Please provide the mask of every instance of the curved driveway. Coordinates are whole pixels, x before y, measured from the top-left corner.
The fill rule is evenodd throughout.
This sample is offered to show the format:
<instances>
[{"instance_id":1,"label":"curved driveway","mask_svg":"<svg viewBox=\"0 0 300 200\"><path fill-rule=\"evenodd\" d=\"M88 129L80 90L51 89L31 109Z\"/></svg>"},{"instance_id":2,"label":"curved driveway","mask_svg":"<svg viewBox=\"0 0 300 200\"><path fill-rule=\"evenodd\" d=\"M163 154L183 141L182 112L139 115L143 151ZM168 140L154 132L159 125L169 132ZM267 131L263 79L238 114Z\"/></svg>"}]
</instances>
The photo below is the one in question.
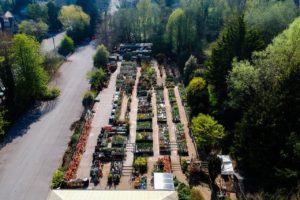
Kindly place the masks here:
<instances>
[{"instance_id":1,"label":"curved driveway","mask_svg":"<svg viewBox=\"0 0 300 200\"><path fill-rule=\"evenodd\" d=\"M62 65L55 79L51 84L56 85L61 89L61 95L57 100L42 104L36 107L29 112L12 127L5 141L0 148L0 200L41 200L46 199L49 191L49 186L53 172L58 168L61 162L62 156L66 148L72 133L69 129L70 125L79 118L82 111L81 101L84 93L88 88L88 82L86 78L86 74L92 67L92 56L94 53L94 49L92 45L88 45L78 49L69 59L69 61Z\"/></svg>"}]
</instances>

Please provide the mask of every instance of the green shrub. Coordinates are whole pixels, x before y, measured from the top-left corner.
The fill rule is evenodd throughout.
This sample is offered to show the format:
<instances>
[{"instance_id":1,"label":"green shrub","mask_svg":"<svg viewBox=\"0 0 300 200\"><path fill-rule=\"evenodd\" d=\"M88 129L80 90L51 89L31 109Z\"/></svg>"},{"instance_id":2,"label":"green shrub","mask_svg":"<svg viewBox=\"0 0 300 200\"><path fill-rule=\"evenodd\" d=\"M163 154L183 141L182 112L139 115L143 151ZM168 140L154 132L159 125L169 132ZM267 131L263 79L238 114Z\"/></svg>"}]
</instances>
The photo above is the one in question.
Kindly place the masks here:
<instances>
[{"instance_id":1,"label":"green shrub","mask_svg":"<svg viewBox=\"0 0 300 200\"><path fill-rule=\"evenodd\" d=\"M47 88L43 95L41 96L39 100L45 101L52 100L56 98L60 95L60 89L55 87L53 88Z\"/></svg>"},{"instance_id":2,"label":"green shrub","mask_svg":"<svg viewBox=\"0 0 300 200\"><path fill-rule=\"evenodd\" d=\"M73 52L75 48L74 41L72 40L73 39L67 36L65 36L63 40L61 42L60 46L58 50L59 53L65 56L68 55L68 54Z\"/></svg>"},{"instance_id":3,"label":"green shrub","mask_svg":"<svg viewBox=\"0 0 300 200\"><path fill-rule=\"evenodd\" d=\"M83 106L86 108L91 108L94 102L95 97L96 97L95 93L91 91L87 91L84 95L82 102Z\"/></svg>"},{"instance_id":4,"label":"green shrub","mask_svg":"<svg viewBox=\"0 0 300 200\"><path fill-rule=\"evenodd\" d=\"M187 171L188 167L188 165L187 160L183 160L185 159L181 160L181 167L183 172L185 173Z\"/></svg>"},{"instance_id":5,"label":"green shrub","mask_svg":"<svg viewBox=\"0 0 300 200\"><path fill-rule=\"evenodd\" d=\"M93 58L94 62L94 66L97 68L104 67L106 68L106 66L109 60L109 53L106 47L102 44L97 47L97 49L96 53Z\"/></svg>"},{"instance_id":6,"label":"green shrub","mask_svg":"<svg viewBox=\"0 0 300 200\"><path fill-rule=\"evenodd\" d=\"M52 178L51 184L51 188L54 189L59 187L63 181L64 173L61 169L59 169L55 171Z\"/></svg>"},{"instance_id":7,"label":"green shrub","mask_svg":"<svg viewBox=\"0 0 300 200\"><path fill-rule=\"evenodd\" d=\"M101 68L99 69L95 69L89 72L88 73L87 75L92 88L96 89L97 90L98 90L105 85L106 82L108 78L106 72Z\"/></svg>"},{"instance_id":8,"label":"green shrub","mask_svg":"<svg viewBox=\"0 0 300 200\"><path fill-rule=\"evenodd\" d=\"M80 134L75 133L77 134L73 134L71 138L71 144L76 144L79 140L81 134L79 133Z\"/></svg>"}]
</instances>

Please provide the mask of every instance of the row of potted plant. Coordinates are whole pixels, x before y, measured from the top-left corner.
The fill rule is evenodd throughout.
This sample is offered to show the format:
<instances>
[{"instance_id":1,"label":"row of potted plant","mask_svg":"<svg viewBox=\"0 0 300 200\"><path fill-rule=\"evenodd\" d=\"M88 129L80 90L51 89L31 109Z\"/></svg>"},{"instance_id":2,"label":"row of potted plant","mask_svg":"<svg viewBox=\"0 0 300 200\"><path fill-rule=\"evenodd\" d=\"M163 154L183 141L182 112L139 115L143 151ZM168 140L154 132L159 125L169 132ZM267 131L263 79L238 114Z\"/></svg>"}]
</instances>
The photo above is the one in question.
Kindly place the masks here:
<instances>
[{"instance_id":1,"label":"row of potted plant","mask_svg":"<svg viewBox=\"0 0 300 200\"><path fill-rule=\"evenodd\" d=\"M135 63L131 62L123 62L121 68L120 67L120 72L118 75L116 82L116 89L119 91L124 91L129 97L131 94L135 83L137 67Z\"/></svg>"},{"instance_id":2,"label":"row of potted plant","mask_svg":"<svg viewBox=\"0 0 300 200\"><path fill-rule=\"evenodd\" d=\"M181 156L188 156L188 151L187 147L186 138L184 130L184 128L183 124L179 123L177 123L175 127L175 131L176 139L178 150L178 154Z\"/></svg>"},{"instance_id":3,"label":"row of potted plant","mask_svg":"<svg viewBox=\"0 0 300 200\"><path fill-rule=\"evenodd\" d=\"M159 172L170 173L171 171L171 161L170 156L163 156L165 157L158 158L158 159L154 166L153 172Z\"/></svg>"},{"instance_id":4,"label":"row of potted plant","mask_svg":"<svg viewBox=\"0 0 300 200\"><path fill-rule=\"evenodd\" d=\"M164 100L163 90L156 90L156 96L157 112L157 117L158 123L165 122L165 123L167 122L166 111Z\"/></svg>"},{"instance_id":5,"label":"row of potted plant","mask_svg":"<svg viewBox=\"0 0 300 200\"><path fill-rule=\"evenodd\" d=\"M172 119L174 123L176 123L180 122L180 118L179 109L177 103L175 94L174 89L175 88L169 88L168 92L169 96L169 99L172 111Z\"/></svg>"},{"instance_id":6,"label":"row of potted plant","mask_svg":"<svg viewBox=\"0 0 300 200\"><path fill-rule=\"evenodd\" d=\"M169 155L171 152L170 144L169 133L168 128L166 123L160 123L158 124L159 128L159 142L160 154L163 155L167 155L165 154Z\"/></svg>"}]
</instances>

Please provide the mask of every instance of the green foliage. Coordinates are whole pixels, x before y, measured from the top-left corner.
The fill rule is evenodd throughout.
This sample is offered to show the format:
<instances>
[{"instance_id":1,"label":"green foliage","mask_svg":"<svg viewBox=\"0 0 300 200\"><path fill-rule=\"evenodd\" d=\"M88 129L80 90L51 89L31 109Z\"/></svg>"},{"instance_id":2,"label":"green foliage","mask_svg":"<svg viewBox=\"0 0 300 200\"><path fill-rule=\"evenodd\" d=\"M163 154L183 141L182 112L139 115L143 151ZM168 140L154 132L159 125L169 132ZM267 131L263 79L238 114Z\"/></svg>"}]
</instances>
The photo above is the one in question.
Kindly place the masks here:
<instances>
[{"instance_id":1,"label":"green foliage","mask_svg":"<svg viewBox=\"0 0 300 200\"><path fill-rule=\"evenodd\" d=\"M49 22L48 21L48 7L45 5L36 3L32 3L27 6L27 14L28 18L34 20L38 21L42 20L45 23Z\"/></svg>"},{"instance_id":2,"label":"green foliage","mask_svg":"<svg viewBox=\"0 0 300 200\"><path fill-rule=\"evenodd\" d=\"M67 29L67 33L75 42L76 43L82 40L86 37L88 36L89 32L90 21L90 17L84 12L83 12L81 7L73 5L69 5L71 6L63 6L61 10L60 9L59 17L58 17L63 26L66 31Z\"/></svg>"},{"instance_id":3,"label":"green foliage","mask_svg":"<svg viewBox=\"0 0 300 200\"><path fill-rule=\"evenodd\" d=\"M182 161L181 159L181 166L182 170L184 173L187 172L188 168L188 165L187 160L183 159Z\"/></svg>"},{"instance_id":4,"label":"green foliage","mask_svg":"<svg viewBox=\"0 0 300 200\"><path fill-rule=\"evenodd\" d=\"M197 58L195 58L192 54L186 63L185 62L184 75L183 73L184 84L187 85L192 78L193 76L193 74L197 67Z\"/></svg>"},{"instance_id":5,"label":"green foliage","mask_svg":"<svg viewBox=\"0 0 300 200\"><path fill-rule=\"evenodd\" d=\"M223 138L224 134L224 127L217 122L214 118L208 115L200 114L198 116L193 118L191 127L192 129L194 138L196 143L199 147L204 149L209 153L211 149L217 147L221 139Z\"/></svg>"},{"instance_id":6,"label":"green foliage","mask_svg":"<svg viewBox=\"0 0 300 200\"><path fill-rule=\"evenodd\" d=\"M57 6L53 0L50 1L46 4L48 9L48 13L49 21L48 19L49 29L51 30L55 30L53 31L60 29L62 25L60 21L58 19L59 12L60 8Z\"/></svg>"},{"instance_id":7,"label":"green foliage","mask_svg":"<svg viewBox=\"0 0 300 200\"><path fill-rule=\"evenodd\" d=\"M73 52L75 48L74 41L72 40L73 39L67 36L65 36L63 40L62 40L58 50L59 53L65 56Z\"/></svg>"},{"instance_id":8,"label":"green foliage","mask_svg":"<svg viewBox=\"0 0 300 200\"><path fill-rule=\"evenodd\" d=\"M179 200L190 200L191 190L191 188L183 183L179 183L178 187L176 189L178 193L178 196Z\"/></svg>"},{"instance_id":9,"label":"green foliage","mask_svg":"<svg viewBox=\"0 0 300 200\"><path fill-rule=\"evenodd\" d=\"M235 60L232 65L234 66L228 76L227 82L228 84L228 94L230 101L228 102L230 106L236 109L246 107L254 92L259 80L258 79L258 70L253 67L248 61L242 62L238 62Z\"/></svg>"},{"instance_id":10,"label":"green foliage","mask_svg":"<svg viewBox=\"0 0 300 200\"><path fill-rule=\"evenodd\" d=\"M245 19L246 23L258 30L262 33L266 42L270 43L274 36L275 36L282 31L296 18L297 14L297 10L296 6L292 0L278 1L256 0L251 1L247 1L247 8L245 14Z\"/></svg>"},{"instance_id":11,"label":"green foliage","mask_svg":"<svg viewBox=\"0 0 300 200\"><path fill-rule=\"evenodd\" d=\"M60 89L55 87L53 88L49 88L51 89L47 88L47 89L41 97L39 97L39 100L47 101L52 100L56 98L60 95Z\"/></svg>"},{"instance_id":12,"label":"green foliage","mask_svg":"<svg viewBox=\"0 0 300 200\"><path fill-rule=\"evenodd\" d=\"M218 156L214 155L212 156L210 156L209 159L208 163L209 175L212 182L214 182L214 181L219 174L221 174L222 165L222 161Z\"/></svg>"},{"instance_id":13,"label":"green foliage","mask_svg":"<svg viewBox=\"0 0 300 200\"><path fill-rule=\"evenodd\" d=\"M44 55L44 68L50 76L54 75L54 74L62 63L63 63L63 57L59 55L55 52L51 51L53 52L46 52Z\"/></svg>"},{"instance_id":14,"label":"green foliage","mask_svg":"<svg viewBox=\"0 0 300 200\"><path fill-rule=\"evenodd\" d=\"M200 191L194 188L191 190L190 199L191 200L205 200L205 199Z\"/></svg>"},{"instance_id":15,"label":"green foliage","mask_svg":"<svg viewBox=\"0 0 300 200\"><path fill-rule=\"evenodd\" d=\"M96 96L95 92L91 91L89 91L85 93L82 101L83 106L87 109L87 108L91 108L94 103L94 100Z\"/></svg>"},{"instance_id":16,"label":"green foliage","mask_svg":"<svg viewBox=\"0 0 300 200\"><path fill-rule=\"evenodd\" d=\"M93 58L94 62L94 66L97 68L106 68L106 66L109 60L108 61L109 57L109 53L106 47L102 44L97 47L96 53Z\"/></svg>"},{"instance_id":17,"label":"green foliage","mask_svg":"<svg viewBox=\"0 0 300 200\"><path fill-rule=\"evenodd\" d=\"M166 31L168 40L172 47L173 52L177 53L177 54L181 53L184 49L191 45L194 41L194 37L195 33L194 26L190 24L188 25L184 23L186 23L186 19L185 14L183 9L179 8L177 8L177 9L173 11L171 15L169 17L168 22L166 27ZM187 31L186 27L189 27L189 31Z\"/></svg>"},{"instance_id":18,"label":"green foliage","mask_svg":"<svg viewBox=\"0 0 300 200\"><path fill-rule=\"evenodd\" d=\"M0 114L0 139L2 139L4 137L5 133L5 129L8 124L9 123L5 120L4 115L5 112L1 111Z\"/></svg>"},{"instance_id":19,"label":"green foliage","mask_svg":"<svg viewBox=\"0 0 300 200\"><path fill-rule=\"evenodd\" d=\"M94 29L98 20L99 15L98 12L98 7L96 1L92 0L77 0L76 3L76 5L80 6L84 12L90 16L90 20L91 28ZM103 3L102 1L101 3Z\"/></svg>"},{"instance_id":20,"label":"green foliage","mask_svg":"<svg viewBox=\"0 0 300 200\"><path fill-rule=\"evenodd\" d=\"M200 112L207 112L207 108L209 103L208 100L208 96L206 86L206 82L203 78L199 77L194 77L190 82L187 88L186 89L187 95L187 99L188 103L192 110L192 115L194 116L198 114Z\"/></svg>"},{"instance_id":21,"label":"green foliage","mask_svg":"<svg viewBox=\"0 0 300 200\"><path fill-rule=\"evenodd\" d=\"M143 173L144 172L146 171L147 167L147 159L144 157L137 157L134 162L134 165L135 169L136 169Z\"/></svg>"},{"instance_id":22,"label":"green foliage","mask_svg":"<svg viewBox=\"0 0 300 200\"><path fill-rule=\"evenodd\" d=\"M97 90L101 89L101 87L105 86L105 82L106 83L108 78L106 72L101 68L99 69L95 69L89 72L88 74L88 78L90 82L92 88L96 89Z\"/></svg>"},{"instance_id":23,"label":"green foliage","mask_svg":"<svg viewBox=\"0 0 300 200\"><path fill-rule=\"evenodd\" d=\"M231 69L233 58L240 60L250 58L252 52L256 50L260 50L263 46L263 42L260 36L257 32L246 27L242 16L237 18L235 18L227 24L215 43L212 48L211 56L209 66L209 71L208 75L215 88L215 93L217 93L218 103L222 103L226 98L227 86L226 82L226 78L228 74Z\"/></svg>"},{"instance_id":24,"label":"green foliage","mask_svg":"<svg viewBox=\"0 0 300 200\"><path fill-rule=\"evenodd\" d=\"M13 45L11 50L12 54L11 57L13 62L12 64L13 72L15 83L15 94L17 106L18 105L22 107L30 102L43 96L46 90L47 92L48 75L42 67L43 59L40 53L40 47L38 42L34 38L21 34L16 34L13 39Z\"/></svg>"},{"instance_id":25,"label":"green foliage","mask_svg":"<svg viewBox=\"0 0 300 200\"><path fill-rule=\"evenodd\" d=\"M54 189L58 188L61 184L63 182L64 172L60 169L59 169L55 171L52 178L51 184L51 188Z\"/></svg>"},{"instance_id":26,"label":"green foliage","mask_svg":"<svg viewBox=\"0 0 300 200\"><path fill-rule=\"evenodd\" d=\"M235 143L233 147L233 152L243 168L256 182L258 186L273 191L278 187L284 186L289 188L295 186L300 175L299 167L299 145L300 141L299 132L299 115L300 109L299 104L300 78L300 60L299 56L300 50L299 40L300 34L299 30L300 22L300 18L297 18L288 29L273 39L273 42L265 50L255 53L252 61L252 65L242 62L235 64L235 70L229 78L235 81L232 83L233 93L248 95L249 86L253 91L251 96L248 101L249 103L241 121L235 131ZM249 85L249 80L245 74L244 69L250 69L255 71L255 80ZM234 75L238 70L240 75ZM235 95L232 100L238 99Z\"/></svg>"},{"instance_id":27,"label":"green foliage","mask_svg":"<svg viewBox=\"0 0 300 200\"><path fill-rule=\"evenodd\" d=\"M28 35L36 37L37 40L41 40L47 35L48 29L48 25L42 21L36 22L32 20L23 20L19 25L19 32Z\"/></svg>"}]
</instances>

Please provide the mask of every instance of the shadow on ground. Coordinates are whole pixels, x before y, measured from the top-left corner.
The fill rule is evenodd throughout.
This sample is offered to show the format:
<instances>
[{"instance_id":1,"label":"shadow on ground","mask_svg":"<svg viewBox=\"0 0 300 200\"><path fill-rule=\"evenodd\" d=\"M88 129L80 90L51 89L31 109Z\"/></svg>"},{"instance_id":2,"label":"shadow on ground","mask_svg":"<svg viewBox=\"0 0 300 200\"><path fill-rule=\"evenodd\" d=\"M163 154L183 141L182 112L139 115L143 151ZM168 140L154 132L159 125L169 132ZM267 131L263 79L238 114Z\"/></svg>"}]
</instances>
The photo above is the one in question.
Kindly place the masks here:
<instances>
[{"instance_id":1,"label":"shadow on ground","mask_svg":"<svg viewBox=\"0 0 300 200\"><path fill-rule=\"evenodd\" d=\"M32 124L36 122L44 115L54 109L56 104L57 100L51 100L53 101L39 102L35 103L29 110L22 116L15 123L9 130L2 141L0 143L0 150L8 144L18 137L20 137L26 134Z\"/></svg>"}]
</instances>

